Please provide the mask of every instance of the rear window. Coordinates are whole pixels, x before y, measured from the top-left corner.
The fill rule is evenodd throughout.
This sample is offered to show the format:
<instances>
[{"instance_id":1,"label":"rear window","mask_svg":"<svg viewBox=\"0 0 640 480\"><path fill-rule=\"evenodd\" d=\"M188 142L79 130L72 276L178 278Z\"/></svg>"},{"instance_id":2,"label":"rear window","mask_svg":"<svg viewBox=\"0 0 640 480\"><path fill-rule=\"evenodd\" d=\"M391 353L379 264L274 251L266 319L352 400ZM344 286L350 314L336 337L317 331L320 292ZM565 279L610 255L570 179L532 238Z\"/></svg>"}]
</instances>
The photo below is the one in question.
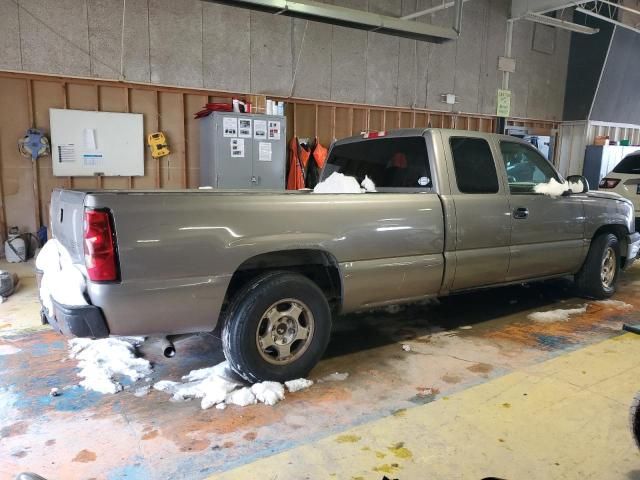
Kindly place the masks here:
<instances>
[{"instance_id":1,"label":"rear window","mask_svg":"<svg viewBox=\"0 0 640 480\"><path fill-rule=\"evenodd\" d=\"M612 170L616 173L629 174L640 174L640 154L631 154L622 159L622 161Z\"/></svg>"},{"instance_id":2,"label":"rear window","mask_svg":"<svg viewBox=\"0 0 640 480\"><path fill-rule=\"evenodd\" d=\"M451 137L450 141L458 189L461 193L474 194L486 194L497 193L499 189L498 179L494 160L488 143L484 140L479 138L461 137Z\"/></svg>"},{"instance_id":3,"label":"rear window","mask_svg":"<svg viewBox=\"0 0 640 480\"><path fill-rule=\"evenodd\" d=\"M378 191L401 189L408 189L429 190L432 186L425 138L421 137L412 137L381 138L354 142L335 146L332 150L323 173L323 179L327 178L334 172L338 172L348 176L354 176L360 183L367 176L374 182Z\"/></svg>"}]
</instances>

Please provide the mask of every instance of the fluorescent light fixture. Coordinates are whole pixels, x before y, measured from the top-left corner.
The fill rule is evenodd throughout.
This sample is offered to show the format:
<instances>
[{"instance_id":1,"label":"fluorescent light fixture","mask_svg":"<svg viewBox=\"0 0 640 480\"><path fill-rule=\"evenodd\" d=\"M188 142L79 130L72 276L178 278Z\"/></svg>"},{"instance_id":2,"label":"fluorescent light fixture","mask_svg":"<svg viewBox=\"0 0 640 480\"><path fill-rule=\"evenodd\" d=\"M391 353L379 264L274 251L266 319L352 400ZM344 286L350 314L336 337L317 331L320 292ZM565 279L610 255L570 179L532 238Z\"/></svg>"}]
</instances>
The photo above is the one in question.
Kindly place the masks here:
<instances>
[{"instance_id":1,"label":"fluorescent light fixture","mask_svg":"<svg viewBox=\"0 0 640 480\"><path fill-rule=\"evenodd\" d=\"M550 17L545 15L529 12L523 16L523 19L536 23L542 24L567 30L578 33L587 34L594 34L599 32L599 29L586 26L556 18Z\"/></svg>"},{"instance_id":2,"label":"fluorescent light fixture","mask_svg":"<svg viewBox=\"0 0 640 480\"><path fill-rule=\"evenodd\" d=\"M261 11L279 15L287 16L352 28L435 43L440 43L450 40L457 40L459 33L458 23L461 23L461 14L456 17L460 22L456 21L453 27L443 27L426 23L409 21L386 15L328 4L312 0L205 0L210 2ZM453 0L455 1L462 5L462 0Z\"/></svg>"}]
</instances>

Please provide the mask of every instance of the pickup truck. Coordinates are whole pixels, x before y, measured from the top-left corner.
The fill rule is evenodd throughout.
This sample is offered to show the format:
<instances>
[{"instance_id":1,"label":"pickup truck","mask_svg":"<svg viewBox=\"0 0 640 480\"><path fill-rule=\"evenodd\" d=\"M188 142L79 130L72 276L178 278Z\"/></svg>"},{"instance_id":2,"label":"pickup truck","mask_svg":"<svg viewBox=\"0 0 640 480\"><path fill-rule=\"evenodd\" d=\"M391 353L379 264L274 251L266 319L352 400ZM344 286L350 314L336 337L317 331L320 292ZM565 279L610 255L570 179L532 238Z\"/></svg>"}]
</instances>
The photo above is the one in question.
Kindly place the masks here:
<instances>
[{"instance_id":1,"label":"pickup truck","mask_svg":"<svg viewBox=\"0 0 640 480\"><path fill-rule=\"evenodd\" d=\"M172 339L185 334L220 332L225 355L235 371L249 381L284 380L305 376L321 358L330 338L332 318L337 314L477 289L573 275L579 293L592 299L612 296L621 270L632 264L640 247L640 234L635 232L633 204L615 193L588 190L586 179L576 175L565 180L532 145L513 137L468 131L435 129L403 129L391 132L373 132L336 141L332 145L321 179L337 172L362 181L366 175L375 183L376 193L314 193L307 191L260 192L213 190L169 191L96 191L54 190L51 205L52 231L60 250L61 268L79 268L86 279L83 305L67 305L53 297L44 310L45 319L65 335L97 338L112 335L146 335ZM565 186L554 195L537 193L537 185L557 183Z\"/></svg>"}]
</instances>

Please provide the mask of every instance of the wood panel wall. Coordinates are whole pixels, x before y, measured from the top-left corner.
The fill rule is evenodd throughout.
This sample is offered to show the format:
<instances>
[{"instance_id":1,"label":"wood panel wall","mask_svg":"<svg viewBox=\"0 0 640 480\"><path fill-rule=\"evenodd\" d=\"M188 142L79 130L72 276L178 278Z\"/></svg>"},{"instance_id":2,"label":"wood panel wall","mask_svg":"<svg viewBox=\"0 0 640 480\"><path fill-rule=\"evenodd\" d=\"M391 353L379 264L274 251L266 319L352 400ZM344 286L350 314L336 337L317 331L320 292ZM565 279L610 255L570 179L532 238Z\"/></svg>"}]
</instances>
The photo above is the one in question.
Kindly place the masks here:
<instances>
[{"instance_id":1,"label":"wood panel wall","mask_svg":"<svg viewBox=\"0 0 640 480\"><path fill-rule=\"evenodd\" d=\"M90 79L71 78L0 71L0 237L4 240L9 227L17 226L23 231L35 232L40 225L49 225L50 192L57 187L85 189L139 189L196 188L199 183L199 125L192 115L208 102L230 101L232 97L243 98L242 94ZM49 108L63 108L98 111L143 113L145 135L157 131L164 131L171 148L170 156L155 160L145 148L145 176L139 177L53 177L51 157L41 157L34 163L17 152L17 141L31 126L50 134ZM287 136L316 137L327 147L335 139L370 130L389 130L399 128L442 127L494 132L496 118L488 116L374 106L321 102L303 99L272 97L286 102ZM520 124L549 130L557 126L552 122L520 120Z\"/></svg>"}]
</instances>

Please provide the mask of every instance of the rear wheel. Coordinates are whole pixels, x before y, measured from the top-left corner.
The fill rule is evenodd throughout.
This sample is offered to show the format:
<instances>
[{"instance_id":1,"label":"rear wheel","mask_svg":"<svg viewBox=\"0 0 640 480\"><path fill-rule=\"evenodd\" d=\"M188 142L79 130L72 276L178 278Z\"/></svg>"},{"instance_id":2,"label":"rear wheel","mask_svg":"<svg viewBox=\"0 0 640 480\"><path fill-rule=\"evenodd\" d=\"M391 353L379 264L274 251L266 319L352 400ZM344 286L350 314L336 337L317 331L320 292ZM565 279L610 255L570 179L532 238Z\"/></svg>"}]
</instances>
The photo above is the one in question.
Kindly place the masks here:
<instances>
[{"instance_id":1,"label":"rear wheel","mask_svg":"<svg viewBox=\"0 0 640 480\"><path fill-rule=\"evenodd\" d=\"M274 272L255 279L237 294L232 302L223 329L222 341L225 355L234 371L247 380L253 382L268 380L281 382L306 376L320 359L328 344L331 328L331 314L326 298L317 285L302 275L284 272Z\"/></svg>"},{"instance_id":2,"label":"rear wheel","mask_svg":"<svg viewBox=\"0 0 640 480\"><path fill-rule=\"evenodd\" d=\"M584 296L592 298L601 299L607 298L611 296L615 293L620 269L620 248L618 239L614 234L606 233L597 236L592 242L586 259L580 271L576 276L575 280L579 293Z\"/></svg>"}]
</instances>

